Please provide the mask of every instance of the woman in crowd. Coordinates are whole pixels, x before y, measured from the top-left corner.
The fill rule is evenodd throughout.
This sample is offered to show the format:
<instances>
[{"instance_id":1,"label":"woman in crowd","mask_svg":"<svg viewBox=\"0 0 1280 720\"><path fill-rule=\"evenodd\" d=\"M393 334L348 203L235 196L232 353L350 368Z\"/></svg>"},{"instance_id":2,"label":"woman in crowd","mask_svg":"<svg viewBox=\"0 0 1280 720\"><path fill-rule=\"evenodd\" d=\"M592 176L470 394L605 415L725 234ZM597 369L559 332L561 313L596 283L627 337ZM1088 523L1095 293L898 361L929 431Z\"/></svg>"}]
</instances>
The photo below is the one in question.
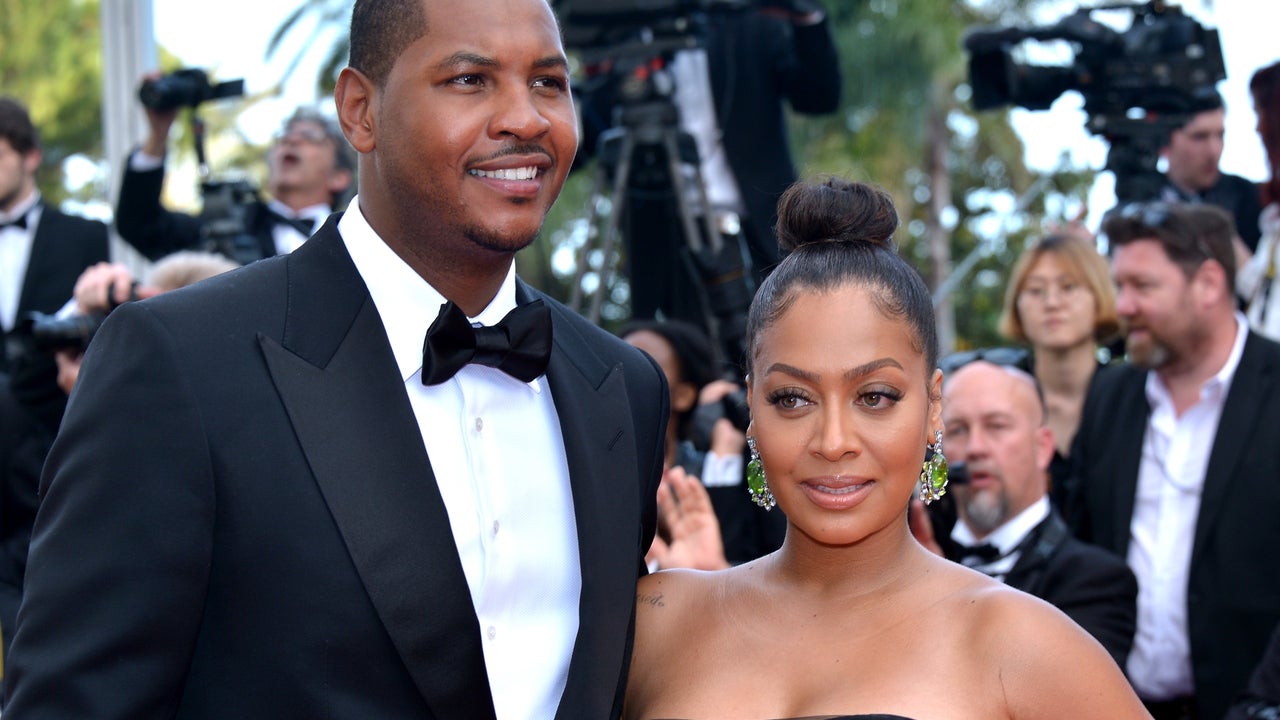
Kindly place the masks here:
<instances>
[{"instance_id":1,"label":"woman in crowd","mask_svg":"<svg viewBox=\"0 0 1280 720\"><path fill-rule=\"evenodd\" d=\"M756 293L747 326L752 494L765 508L776 504L789 521L782 549L750 563L717 572L666 570L642 578L638 591L637 630L624 711L625 718L1016 718L1149 718L1111 657L1091 637L1051 606L929 552L912 539L906 509L918 483L927 497L945 492L937 339L930 295L918 273L895 254L891 238L898 221L890 197L871 186L834 180L790 188L779 203L778 238L790 253ZM936 452L921 472L927 445Z\"/></svg>"},{"instance_id":2,"label":"woman in crowd","mask_svg":"<svg viewBox=\"0 0 1280 720\"><path fill-rule=\"evenodd\" d=\"M1260 187L1263 209L1260 220L1261 235L1256 252L1250 259L1242 244L1237 244L1237 251L1247 259L1239 263L1236 285L1237 293L1246 303L1249 323L1252 329L1272 339L1280 340L1280 288L1274 285L1280 269L1280 61L1255 71L1249 83L1257 121L1257 130L1265 151L1270 177Z\"/></svg>"},{"instance_id":3,"label":"woman in crowd","mask_svg":"<svg viewBox=\"0 0 1280 720\"><path fill-rule=\"evenodd\" d=\"M1098 348L1117 337L1119 325L1115 307L1115 295L1107 264L1088 235L1053 234L1028 247L1016 261L1007 286L999 332L1014 342L1026 344L1032 350L1028 370L1034 374L1044 394L1047 426L1053 431L1056 452L1050 466L1051 496L1062 509L1069 475L1068 457L1089 385L1099 365Z\"/></svg>"}]
</instances>

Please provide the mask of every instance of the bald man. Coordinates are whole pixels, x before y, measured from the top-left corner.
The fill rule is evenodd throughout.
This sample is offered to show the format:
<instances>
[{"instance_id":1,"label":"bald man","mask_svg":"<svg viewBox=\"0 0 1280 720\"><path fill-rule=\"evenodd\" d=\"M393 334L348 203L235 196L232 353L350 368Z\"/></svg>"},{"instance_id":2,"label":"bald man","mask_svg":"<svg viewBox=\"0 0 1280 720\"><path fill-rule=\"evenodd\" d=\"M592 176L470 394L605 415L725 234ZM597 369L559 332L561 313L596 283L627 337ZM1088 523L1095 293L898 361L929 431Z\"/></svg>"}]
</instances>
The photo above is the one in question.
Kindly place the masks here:
<instances>
[{"instance_id":1,"label":"bald man","mask_svg":"<svg viewBox=\"0 0 1280 720\"><path fill-rule=\"evenodd\" d=\"M978 361L959 368L943 385L944 444L949 460L966 463L971 482L954 487L958 520L949 538L940 539L944 555L1055 605L1091 634L1107 649L1122 669L1131 646L1136 623L1137 580L1121 558L1073 538L1065 522L1049 502L1046 471L1054 451L1053 433L1046 425L1042 396L1032 376L1017 368Z\"/></svg>"}]
</instances>

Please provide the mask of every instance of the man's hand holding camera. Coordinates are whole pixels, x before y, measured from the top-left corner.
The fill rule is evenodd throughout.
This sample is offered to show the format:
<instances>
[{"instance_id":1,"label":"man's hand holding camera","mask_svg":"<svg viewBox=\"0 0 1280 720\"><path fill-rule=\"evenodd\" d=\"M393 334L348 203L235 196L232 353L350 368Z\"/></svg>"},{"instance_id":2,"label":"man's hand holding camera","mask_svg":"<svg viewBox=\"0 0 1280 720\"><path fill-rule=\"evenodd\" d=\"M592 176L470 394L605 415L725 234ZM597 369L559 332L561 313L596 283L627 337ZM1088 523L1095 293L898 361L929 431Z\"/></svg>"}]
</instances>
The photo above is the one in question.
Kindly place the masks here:
<instances>
[{"instance_id":1,"label":"man's hand holding camera","mask_svg":"<svg viewBox=\"0 0 1280 720\"><path fill-rule=\"evenodd\" d=\"M102 262L87 268L77 280L74 290L75 312L81 316L104 316L124 302L158 294L158 290L138 286L130 270L123 264ZM54 354L58 369L58 385L68 395L76 383L83 355L83 348L58 349Z\"/></svg>"}]
</instances>

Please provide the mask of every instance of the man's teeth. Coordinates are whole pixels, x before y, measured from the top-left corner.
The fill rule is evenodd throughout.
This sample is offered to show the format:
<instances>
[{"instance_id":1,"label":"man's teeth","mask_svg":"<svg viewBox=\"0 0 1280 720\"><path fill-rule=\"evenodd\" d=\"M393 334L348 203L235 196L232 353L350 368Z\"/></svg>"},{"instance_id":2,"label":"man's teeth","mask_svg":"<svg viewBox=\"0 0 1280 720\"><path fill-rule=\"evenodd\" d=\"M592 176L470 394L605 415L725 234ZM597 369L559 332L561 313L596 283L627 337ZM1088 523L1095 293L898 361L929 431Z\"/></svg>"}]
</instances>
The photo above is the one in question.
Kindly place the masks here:
<instances>
[{"instance_id":1,"label":"man's teeth","mask_svg":"<svg viewBox=\"0 0 1280 720\"><path fill-rule=\"evenodd\" d=\"M537 167L522 167L518 168L501 169L489 171L474 169L470 170L471 174L476 176L494 179L505 180L530 180L535 178L537 174Z\"/></svg>"}]
</instances>

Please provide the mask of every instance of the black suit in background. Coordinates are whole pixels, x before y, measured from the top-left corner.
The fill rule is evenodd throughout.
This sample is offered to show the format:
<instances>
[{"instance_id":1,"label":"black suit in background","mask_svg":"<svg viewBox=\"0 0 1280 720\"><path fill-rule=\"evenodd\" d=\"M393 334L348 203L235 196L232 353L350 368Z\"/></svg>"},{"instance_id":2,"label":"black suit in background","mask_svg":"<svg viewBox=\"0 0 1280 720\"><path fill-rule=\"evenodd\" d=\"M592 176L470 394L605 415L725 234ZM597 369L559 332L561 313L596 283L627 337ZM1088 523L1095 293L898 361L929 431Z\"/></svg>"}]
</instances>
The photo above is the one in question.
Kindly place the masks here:
<instances>
[{"instance_id":1,"label":"black suit in background","mask_svg":"<svg viewBox=\"0 0 1280 720\"><path fill-rule=\"evenodd\" d=\"M1247 688L1232 706L1224 720L1274 720L1280 716L1280 626L1272 636L1262 660L1251 675Z\"/></svg>"},{"instance_id":2,"label":"black suit in background","mask_svg":"<svg viewBox=\"0 0 1280 720\"><path fill-rule=\"evenodd\" d=\"M1220 718L1246 683L1280 617L1280 557L1272 550L1280 546L1280 424L1280 346L1250 331L1225 402L1207 467L1190 562L1187 616L1196 699L1201 719ZM1126 558L1143 441L1150 410L1145 394L1146 370L1123 364L1100 369L1087 396L1071 456L1078 482L1068 519L1078 537Z\"/></svg>"},{"instance_id":3,"label":"black suit in background","mask_svg":"<svg viewBox=\"0 0 1280 720\"><path fill-rule=\"evenodd\" d=\"M699 35L706 47L713 100L726 156L745 205L743 231L757 282L780 258L772 229L779 197L797 178L788 138L785 112L787 104L798 113L815 114L836 111L842 89L839 61L828 21L797 27L791 21L754 11L709 14L707 29ZM674 203L668 194L655 194L651 191L634 193L628 200L628 222L623 225L631 283L633 315L653 318L655 308L706 327L701 314L693 309L698 302L690 283L698 280L681 272L680 251L684 243ZM578 158L582 161L595 155L599 134L612 126L614 107L619 103L617 82L600 82L587 91L582 101L583 135Z\"/></svg>"},{"instance_id":4,"label":"black suit in background","mask_svg":"<svg viewBox=\"0 0 1280 720\"><path fill-rule=\"evenodd\" d=\"M1136 626L1138 582L1123 560L1105 551L1074 538L1056 508L1042 523L1032 530L1020 545L1022 551L1014 566L1004 578L1006 584L1040 598L1055 606L1098 640L1123 670L1132 645Z\"/></svg>"},{"instance_id":5,"label":"black suit in background","mask_svg":"<svg viewBox=\"0 0 1280 720\"><path fill-rule=\"evenodd\" d=\"M120 236L147 258L154 261L179 250L206 249L202 229L205 223L201 217L166 209L161 202L165 171L163 167L144 171L132 170L127 163L117 202L115 224ZM257 243L257 248L250 248L254 259L277 255L273 231L277 220L261 200L254 200L246 209L244 224L248 233ZM250 258L232 258L241 261Z\"/></svg>"},{"instance_id":6,"label":"black suit in background","mask_svg":"<svg viewBox=\"0 0 1280 720\"><path fill-rule=\"evenodd\" d=\"M380 317L337 231L334 217L301 249L113 312L92 345L46 470L12 660L6 668L10 713L17 718L432 718L462 720L494 718L480 631L440 492ZM636 580L653 533L669 396L660 369L639 352L546 297L552 309L554 346L546 377L560 420L571 484L581 563L580 625L558 718L615 717L629 660ZM540 295L520 283L516 299L523 304Z\"/></svg>"}]
</instances>

